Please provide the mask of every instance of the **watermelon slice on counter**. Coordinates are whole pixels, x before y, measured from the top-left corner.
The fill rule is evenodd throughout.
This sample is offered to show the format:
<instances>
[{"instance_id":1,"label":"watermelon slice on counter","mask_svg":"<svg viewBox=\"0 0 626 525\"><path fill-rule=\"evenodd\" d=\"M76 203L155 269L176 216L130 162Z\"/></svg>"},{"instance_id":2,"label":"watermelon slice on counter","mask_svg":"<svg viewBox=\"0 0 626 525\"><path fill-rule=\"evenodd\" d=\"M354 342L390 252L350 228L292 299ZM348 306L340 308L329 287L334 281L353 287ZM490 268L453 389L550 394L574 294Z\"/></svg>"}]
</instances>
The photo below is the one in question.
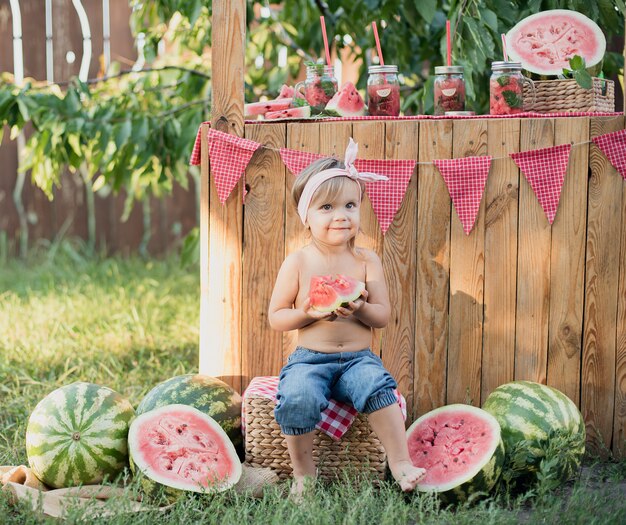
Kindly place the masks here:
<instances>
[{"instance_id":1,"label":"watermelon slice on counter","mask_svg":"<svg viewBox=\"0 0 626 525\"><path fill-rule=\"evenodd\" d=\"M343 84L341 88L326 104L325 111L331 113L335 113L340 116L345 117L364 116L366 110L364 101L360 94L352 82L347 81Z\"/></svg>"},{"instance_id":2,"label":"watermelon slice on counter","mask_svg":"<svg viewBox=\"0 0 626 525\"><path fill-rule=\"evenodd\" d=\"M270 111L265 114L265 118L268 120L276 119L293 118L297 119L308 118L311 116L311 107L307 105L308 106L303 106L290 108L277 111Z\"/></svg>"}]
</instances>

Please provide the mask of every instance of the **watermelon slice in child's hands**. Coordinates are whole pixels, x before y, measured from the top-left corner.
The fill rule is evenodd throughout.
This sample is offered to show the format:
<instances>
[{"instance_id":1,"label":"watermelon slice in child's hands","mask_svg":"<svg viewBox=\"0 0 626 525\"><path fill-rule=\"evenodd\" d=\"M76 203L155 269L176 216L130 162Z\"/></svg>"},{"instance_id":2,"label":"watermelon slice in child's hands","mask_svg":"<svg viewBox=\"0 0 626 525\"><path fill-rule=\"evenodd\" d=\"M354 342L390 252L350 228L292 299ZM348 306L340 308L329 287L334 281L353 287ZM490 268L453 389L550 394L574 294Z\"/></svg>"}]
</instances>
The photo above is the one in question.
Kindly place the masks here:
<instances>
[{"instance_id":1,"label":"watermelon slice in child's hands","mask_svg":"<svg viewBox=\"0 0 626 525\"><path fill-rule=\"evenodd\" d=\"M366 284L349 276L338 274L336 275L320 275L312 277L310 286L309 295L311 307L320 312L333 312L342 306L347 306L349 302L355 301L362 295Z\"/></svg>"}]
</instances>

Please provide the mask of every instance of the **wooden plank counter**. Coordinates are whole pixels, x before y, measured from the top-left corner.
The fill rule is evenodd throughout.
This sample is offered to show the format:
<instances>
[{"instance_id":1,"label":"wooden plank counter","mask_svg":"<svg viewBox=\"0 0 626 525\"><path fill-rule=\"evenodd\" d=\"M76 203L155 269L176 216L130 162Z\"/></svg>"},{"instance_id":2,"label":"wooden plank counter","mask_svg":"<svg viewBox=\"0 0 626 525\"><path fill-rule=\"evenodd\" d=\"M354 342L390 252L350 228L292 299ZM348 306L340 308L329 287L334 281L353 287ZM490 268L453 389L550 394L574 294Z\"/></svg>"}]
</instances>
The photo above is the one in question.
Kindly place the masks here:
<instances>
[{"instance_id":1,"label":"wooden plank counter","mask_svg":"<svg viewBox=\"0 0 626 525\"><path fill-rule=\"evenodd\" d=\"M366 196L362 216L362 229L358 243L376 250L382 258L393 311L389 325L376 333L372 346L396 378L409 404L409 421L428 410L451 402L468 402L479 406L493 388L512 379L531 379L562 389L581 409L587 425L590 447L596 451L611 446L616 453L625 453L626 422L626 183L589 138L624 128L623 116L565 118L375 121L245 124L244 136L268 146L342 155L350 135L359 143L359 157L419 160L400 210L385 236L381 233ZM207 322L201 346L201 371L226 377L240 390L256 375L276 375L294 344L293 334L275 334L267 323L267 309L276 274L284 257L308 241L290 197L293 176L284 166L277 151L261 148L254 156L245 174L247 193L245 204L241 203L241 182L222 207L212 189L205 188L203 204L209 235L203 237L203 264L208 276L203 293L203 322ZM439 171L425 161L487 154L495 157L472 234L465 236ZM570 142L573 146L556 219L551 227L531 188L507 154ZM210 180L207 153L202 156L203 181ZM213 356L220 356L218 369Z\"/></svg>"}]
</instances>

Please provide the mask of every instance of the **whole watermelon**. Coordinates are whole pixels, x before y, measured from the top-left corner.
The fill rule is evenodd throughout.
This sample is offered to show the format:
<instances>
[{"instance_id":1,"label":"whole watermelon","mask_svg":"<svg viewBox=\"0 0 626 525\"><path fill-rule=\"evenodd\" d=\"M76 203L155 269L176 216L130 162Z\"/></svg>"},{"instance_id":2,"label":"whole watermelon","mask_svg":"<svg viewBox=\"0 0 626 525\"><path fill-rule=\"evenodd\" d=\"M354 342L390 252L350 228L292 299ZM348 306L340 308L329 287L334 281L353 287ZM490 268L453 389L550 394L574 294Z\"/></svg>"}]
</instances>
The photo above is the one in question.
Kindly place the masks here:
<instances>
[{"instance_id":1,"label":"whole watermelon","mask_svg":"<svg viewBox=\"0 0 626 525\"><path fill-rule=\"evenodd\" d=\"M99 483L107 477L111 479L120 473L128 463L128 433L130 423L135 414L130 402L109 388L87 382L76 382L53 391L40 401L30 416L26 433L26 449L30 467L38 478L50 487L59 488Z\"/></svg>"},{"instance_id":2,"label":"whole watermelon","mask_svg":"<svg viewBox=\"0 0 626 525\"><path fill-rule=\"evenodd\" d=\"M200 374L186 374L171 378L158 384L146 395L137 408L137 415L143 414L151 410L172 404L181 404L191 406L210 416L219 424L229 437L236 449L241 450L243 445L243 439L241 431L241 412L242 400L240 396L234 389L224 382L214 377Z\"/></svg>"},{"instance_id":3,"label":"whole watermelon","mask_svg":"<svg viewBox=\"0 0 626 525\"><path fill-rule=\"evenodd\" d=\"M528 381L515 381L499 386L489 395L482 408L494 416L500 424L506 452L504 480L512 487L518 485L522 488L526 488L540 481L549 483L552 488L574 476L578 472L585 449L585 425L581 414L574 403L565 395L556 389L539 383Z\"/></svg>"}]
</instances>

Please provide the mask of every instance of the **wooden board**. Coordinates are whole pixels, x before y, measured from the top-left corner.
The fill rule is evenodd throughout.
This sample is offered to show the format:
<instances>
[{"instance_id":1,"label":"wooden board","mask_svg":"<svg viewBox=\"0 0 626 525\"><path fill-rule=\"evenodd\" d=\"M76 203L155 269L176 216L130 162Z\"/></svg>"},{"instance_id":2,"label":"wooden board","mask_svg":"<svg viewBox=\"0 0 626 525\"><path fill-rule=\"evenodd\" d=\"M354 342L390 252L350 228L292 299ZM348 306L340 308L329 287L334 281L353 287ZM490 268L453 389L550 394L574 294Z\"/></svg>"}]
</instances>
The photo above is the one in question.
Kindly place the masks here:
<instances>
[{"instance_id":1,"label":"wooden board","mask_svg":"<svg viewBox=\"0 0 626 525\"><path fill-rule=\"evenodd\" d=\"M285 249L285 187L286 169L278 152L270 149L260 148L253 157L246 171L246 187L248 191L245 200L243 237L244 241L242 291L242 326L246 327L246 337L242 338L242 390L255 376L278 375L282 366L282 333L272 330L268 321L268 307L275 280L282 262ZM246 125L246 137L276 150L286 145L286 125L277 123L262 126Z\"/></svg>"},{"instance_id":2,"label":"wooden board","mask_svg":"<svg viewBox=\"0 0 626 525\"><path fill-rule=\"evenodd\" d=\"M417 177L415 172L409 183L402 203L393 221L383 239L383 255L382 260L392 308L390 322L383 332L382 349L382 360L397 382L399 390L406 398L408 411L407 418L408 423L414 419L413 406L415 319L415 273L416 259ZM418 160L418 134L419 126L417 122L402 123L398 122L386 122L386 131L385 158L412 159Z\"/></svg>"},{"instance_id":3,"label":"wooden board","mask_svg":"<svg viewBox=\"0 0 626 525\"><path fill-rule=\"evenodd\" d=\"M555 126L555 143L562 144L570 143L577 145L572 147L556 217L552 226L550 276L550 304L547 373L547 384L556 388L564 393L578 405L580 392L579 384L581 355L585 268L585 250L589 145L585 144L589 139L589 121L585 118L557 119Z\"/></svg>"},{"instance_id":4,"label":"wooden board","mask_svg":"<svg viewBox=\"0 0 626 525\"><path fill-rule=\"evenodd\" d=\"M472 233L466 235L457 214L453 211L451 227L449 331L447 399L448 403L464 402L475 405L480 405L480 396L484 278L484 248L485 202L484 194ZM471 120L457 120L453 126L453 158L485 155L487 151L487 121Z\"/></svg>"},{"instance_id":5,"label":"wooden board","mask_svg":"<svg viewBox=\"0 0 626 525\"><path fill-rule=\"evenodd\" d=\"M310 235L304 227L297 213L297 209L291 194L295 175L286 170L285 197L285 257L310 242ZM287 126L287 148L294 150L310 152L320 152L320 127L318 123L295 123ZM294 350L297 340L297 331L283 332L283 362L285 362L289 354Z\"/></svg>"},{"instance_id":6,"label":"wooden board","mask_svg":"<svg viewBox=\"0 0 626 525\"><path fill-rule=\"evenodd\" d=\"M531 187L524 175L520 173L518 237L517 301L516 308L515 379L536 381L542 383L546 383L548 330L550 291L550 269L551 227ZM554 146L554 119L549 119L521 120L520 139L520 151L525 151Z\"/></svg>"},{"instance_id":7,"label":"wooden board","mask_svg":"<svg viewBox=\"0 0 626 525\"><path fill-rule=\"evenodd\" d=\"M413 415L418 416L446 403L446 371L448 336L448 300L450 261L450 234L451 200L445 183L436 167L429 162L435 159L444 159L452 157L452 120L447 120L420 121L419 132L419 148L417 220L417 252L415 298L416 307L415 328L415 353Z\"/></svg>"},{"instance_id":8,"label":"wooden board","mask_svg":"<svg viewBox=\"0 0 626 525\"><path fill-rule=\"evenodd\" d=\"M481 404L492 390L500 385L513 380L514 372L515 342L515 322L517 274L518 197L519 193L519 171L513 160L508 157L510 153L519 151L520 121L510 119L488 120L488 154L494 157L485 192L485 266L483 348L482 359Z\"/></svg>"},{"instance_id":9,"label":"wooden board","mask_svg":"<svg viewBox=\"0 0 626 525\"><path fill-rule=\"evenodd\" d=\"M621 232L621 243L618 294L618 307L616 341L615 400L612 451L618 458L626 458L626 186L623 180L620 182L622 189ZM616 173L614 177L619 178Z\"/></svg>"},{"instance_id":10,"label":"wooden board","mask_svg":"<svg viewBox=\"0 0 626 525\"><path fill-rule=\"evenodd\" d=\"M208 245L201 245L201 252L208 252L208 265L202 266L201 271L206 273L208 300L201 303L209 307L200 311L200 372L220 377L238 391L242 389L241 370L242 330L241 325L242 247L243 216L241 203L242 185L240 180L224 205L220 204L214 182L209 183L208 203L204 192L201 204L202 214L208 214L208 219L202 219L202 224L211 224L208 236ZM245 25L246 21L245 2L240 0L235 2L216 2L213 8L213 22L212 82L213 88L212 125L214 129L243 137L243 116Z\"/></svg>"},{"instance_id":11,"label":"wooden board","mask_svg":"<svg viewBox=\"0 0 626 525\"><path fill-rule=\"evenodd\" d=\"M619 442L619 411L624 409L619 388L615 389L617 372L621 363L616 357L616 332L619 309L620 251L624 244L624 233L622 221L622 195L623 179L611 165L600 149L592 144L589 159L591 174L589 182L586 257L584 324L582 347L581 408L586 425L589 447L595 453L606 454L611 443L611 435L614 431L613 418L613 407L615 402L615 436ZM597 120L591 124L591 137L623 129L623 118Z\"/></svg>"}]
</instances>

